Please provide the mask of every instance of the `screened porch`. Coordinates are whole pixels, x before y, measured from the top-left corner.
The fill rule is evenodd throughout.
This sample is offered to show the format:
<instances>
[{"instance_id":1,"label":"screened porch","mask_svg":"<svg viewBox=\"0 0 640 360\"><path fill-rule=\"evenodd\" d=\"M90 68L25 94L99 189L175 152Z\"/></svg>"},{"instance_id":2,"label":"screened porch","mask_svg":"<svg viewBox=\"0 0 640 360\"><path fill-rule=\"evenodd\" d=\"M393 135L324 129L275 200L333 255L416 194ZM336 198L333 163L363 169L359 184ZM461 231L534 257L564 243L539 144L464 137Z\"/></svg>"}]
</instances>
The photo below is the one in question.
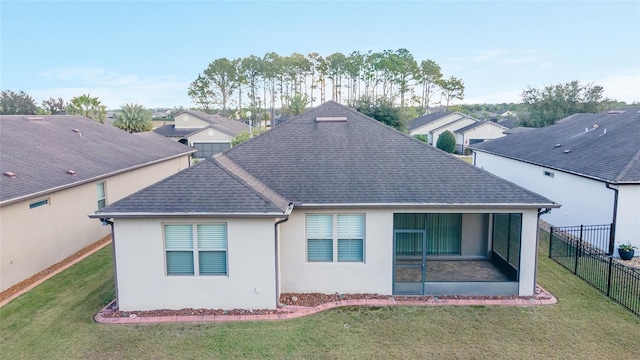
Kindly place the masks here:
<instances>
[{"instance_id":1,"label":"screened porch","mask_svg":"<svg viewBox=\"0 0 640 360\"><path fill-rule=\"evenodd\" d=\"M456 213L395 213L394 218L394 294L437 295L510 295L518 293L518 274L520 250L522 214Z\"/></svg>"}]
</instances>

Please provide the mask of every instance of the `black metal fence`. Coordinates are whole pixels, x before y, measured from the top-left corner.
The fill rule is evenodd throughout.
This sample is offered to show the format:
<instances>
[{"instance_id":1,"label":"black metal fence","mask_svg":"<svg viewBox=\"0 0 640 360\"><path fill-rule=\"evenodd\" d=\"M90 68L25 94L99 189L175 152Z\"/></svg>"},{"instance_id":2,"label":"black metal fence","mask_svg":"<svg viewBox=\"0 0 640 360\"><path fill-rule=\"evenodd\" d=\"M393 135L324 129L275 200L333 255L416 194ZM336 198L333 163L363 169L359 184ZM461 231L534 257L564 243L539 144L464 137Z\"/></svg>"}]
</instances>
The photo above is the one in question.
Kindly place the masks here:
<instances>
[{"instance_id":1,"label":"black metal fence","mask_svg":"<svg viewBox=\"0 0 640 360\"><path fill-rule=\"evenodd\" d=\"M635 269L621 264L611 256L608 244L605 250L598 246L599 242L593 243L587 240L584 236L587 232L584 231L587 226L583 227L571 227L572 231L567 232L565 228L551 228L551 232L549 248L549 257L556 262L571 271L576 275L624 307L628 309L636 315L640 316L640 269ZM575 236L574 228L582 228L582 236Z\"/></svg>"}]
</instances>

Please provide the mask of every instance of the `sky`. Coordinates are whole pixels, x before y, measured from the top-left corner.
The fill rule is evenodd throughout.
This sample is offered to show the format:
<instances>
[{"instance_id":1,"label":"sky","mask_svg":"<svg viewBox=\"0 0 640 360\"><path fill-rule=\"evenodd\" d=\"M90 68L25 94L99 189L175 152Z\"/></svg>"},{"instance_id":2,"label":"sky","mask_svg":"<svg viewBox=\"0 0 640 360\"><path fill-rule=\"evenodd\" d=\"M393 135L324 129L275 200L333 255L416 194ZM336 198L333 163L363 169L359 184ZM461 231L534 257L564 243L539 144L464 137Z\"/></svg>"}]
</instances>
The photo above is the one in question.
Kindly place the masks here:
<instances>
[{"instance_id":1,"label":"sky","mask_svg":"<svg viewBox=\"0 0 640 360\"><path fill-rule=\"evenodd\" d=\"M445 77L454 76L463 80L466 89L463 104L519 102L522 91L530 87L538 88L576 80L603 86L605 97L627 102L640 102L640 1L493 1L350 1L136 1L22 1L0 0L0 89L27 92L39 102L52 97L68 100L85 93L97 96L108 109L116 109L126 103L141 104L148 108L194 106L187 94L188 85L215 59L260 56L273 51L281 55L316 52L324 56L337 52L343 53L408 49L418 62L429 59L439 64Z\"/></svg>"}]
</instances>

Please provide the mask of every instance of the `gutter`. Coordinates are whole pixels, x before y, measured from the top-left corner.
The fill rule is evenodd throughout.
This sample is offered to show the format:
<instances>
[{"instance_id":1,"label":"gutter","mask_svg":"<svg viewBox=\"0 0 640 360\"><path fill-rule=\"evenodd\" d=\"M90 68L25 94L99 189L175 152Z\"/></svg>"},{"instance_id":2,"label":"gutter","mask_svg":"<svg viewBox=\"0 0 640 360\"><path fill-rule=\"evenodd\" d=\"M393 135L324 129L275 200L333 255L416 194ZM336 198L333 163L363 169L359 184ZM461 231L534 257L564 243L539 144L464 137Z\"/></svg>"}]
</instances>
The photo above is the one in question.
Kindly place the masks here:
<instances>
[{"instance_id":1,"label":"gutter","mask_svg":"<svg viewBox=\"0 0 640 360\"><path fill-rule=\"evenodd\" d=\"M435 209L450 208L473 209L529 209L552 208L558 208L562 205L551 202L553 203L448 203L450 204L444 203L296 203L296 206L308 208L334 208L338 207L347 208L361 208L365 207L384 208L394 207L413 208L431 208Z\"/></svg>"},{"instance_id":2,"label":"gutter","mask_svg":"<svg viewBox=\"0 0 640 360\"><path fill-rule=\"evenodd\" d=\"M619 189L611 187L611 183L606 182L605 185L606 188L614 191L614 199L612 219L610 234L609 245L608 253L605 255L610 255L614 253L615 244L615 234L617 222L617 212L619 196Z\"/></svg>"},{"instance_id":3,"label":"gutter","mask_svg":"<svg viewBox=\"0 0 640 360\"><path fill-rule=\"evenodd\" d=\"M280 296L279 288L280 284L279 277L279 236L278 229L279 225L289 220L289 216L292 211L294 207L294 203L290 203L287 209L284 214L286 217L274 223L274 253L275 259L274 263L275 269L275 286L276 306L280 305L279 304L279 294Z\"/></svg>"},{"instance_id":4,"label":"gutter","mask_svg":"<svg viewBox=\"0 0 640 360\"><path fill-rule=\"evenodd\" d=\"M115 290L115 297L114 302L117 307L118 305L118 283L116 255L116 247L115 249L116 243L115 238L114 223L107 218L101 218L100 220L104 226L110 226L111 230L112 247L114 272Z\"/></svg>"},{"instance_id":5,"label":"gutter","mask_svg":"<svg viewBox=\"0 0 640 360\"><path fill-rule=\"evenodd\" d=\"M189 217L191 218L200 216L205 217L227 217L231 218L240 217L257 217L278 218L283 216L283 212L263 213L227 213L205 212L194 212L164 213L134 212L130 213L96 213L88 215L88 217L93 219L110 218L148 218L171 217Z\"/></svg>"}]
</instances>

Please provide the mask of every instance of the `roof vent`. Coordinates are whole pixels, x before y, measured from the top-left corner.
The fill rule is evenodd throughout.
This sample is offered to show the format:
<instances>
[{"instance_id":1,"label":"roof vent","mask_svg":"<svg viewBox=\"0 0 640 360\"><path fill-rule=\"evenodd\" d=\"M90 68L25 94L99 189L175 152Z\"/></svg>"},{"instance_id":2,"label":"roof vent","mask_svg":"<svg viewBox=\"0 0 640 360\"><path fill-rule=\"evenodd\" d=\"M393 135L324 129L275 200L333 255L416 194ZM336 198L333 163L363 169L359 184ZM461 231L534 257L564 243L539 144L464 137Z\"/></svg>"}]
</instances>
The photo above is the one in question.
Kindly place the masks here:
<instances>
[{"instance_id":1,"label":"roof vent","mask_svg":"<svg viewBox=\"0 0 640 360\"><path fill-rule=\"evenodd\" d=\"M81 131L78 129L73 129L73 132L79 133Z\"/></svg>"},{"instance_id":2,"label":"roof vent","mask_svg":"<svg viewBox=\"0 0 640 360\"><path fill-rule=\"evenodd\" d=\"M612 110L607 112L609 113L607 114L612 115L617 115L625 113L627 111L621 110Z\"/></svg>"},{"instance_id":3,"label":"roof vent","mask_svg":"<svg viewBox=\"0 0 640 360\"><path fill-rule=\"evenodd\" d=\"M67 173L70 175L74 176L76 175L76 171L72 170L67 170Z\"/></svg>"},{"instance_id":4,"label":"roof vent","mask_svg":"<svg viewBox=\"0 0 640 360\"><path fill-rule=\"evenodd\" d=\"M26 119L29 121L42 121L45 119L42 117L27 117Z\"/></svg>"},{"instance_id":5,"label":"roof vent","mask_svg":"<svg viewBox=\"0 0 640 360\"><path fill-rule=\"evenodd\" d=\"M316 117L315 121L316 123L320 123L329 122L327 123L334 122L339 122L343 123L347 122L347 117Z\"/></svg>"},{"instance_id":6,"label":"roof vent","mask_svg":"<svg viewBox=\"0 0 640 360\"><path fill-rule=\"evenodd\" d=\"M559 143L560 144L557 144L553 147L558 148L562 146L563 145Z\"/></svg>"},{"instance_id":7,"label":"roof vent","mask_svg":"<svg viewBox=\"0 0 640 360\"><path fill-rule=\"evenodd\" d=\"M565 152L563 153L567 154L571 152L571 151L572 150L568 149L563 151Z\"/></svg>"},{"instance_id":8,"label":"roof vent","mask_svg":"<svg viewBox=\"0 0 640 360\"><path fill-rule=\"evenodd\" d=\"M11 178L16 178L16 174L15 173L10 171L7 171L3 173L3 175L8 177Z\"/></svg>"}]
</instances>

